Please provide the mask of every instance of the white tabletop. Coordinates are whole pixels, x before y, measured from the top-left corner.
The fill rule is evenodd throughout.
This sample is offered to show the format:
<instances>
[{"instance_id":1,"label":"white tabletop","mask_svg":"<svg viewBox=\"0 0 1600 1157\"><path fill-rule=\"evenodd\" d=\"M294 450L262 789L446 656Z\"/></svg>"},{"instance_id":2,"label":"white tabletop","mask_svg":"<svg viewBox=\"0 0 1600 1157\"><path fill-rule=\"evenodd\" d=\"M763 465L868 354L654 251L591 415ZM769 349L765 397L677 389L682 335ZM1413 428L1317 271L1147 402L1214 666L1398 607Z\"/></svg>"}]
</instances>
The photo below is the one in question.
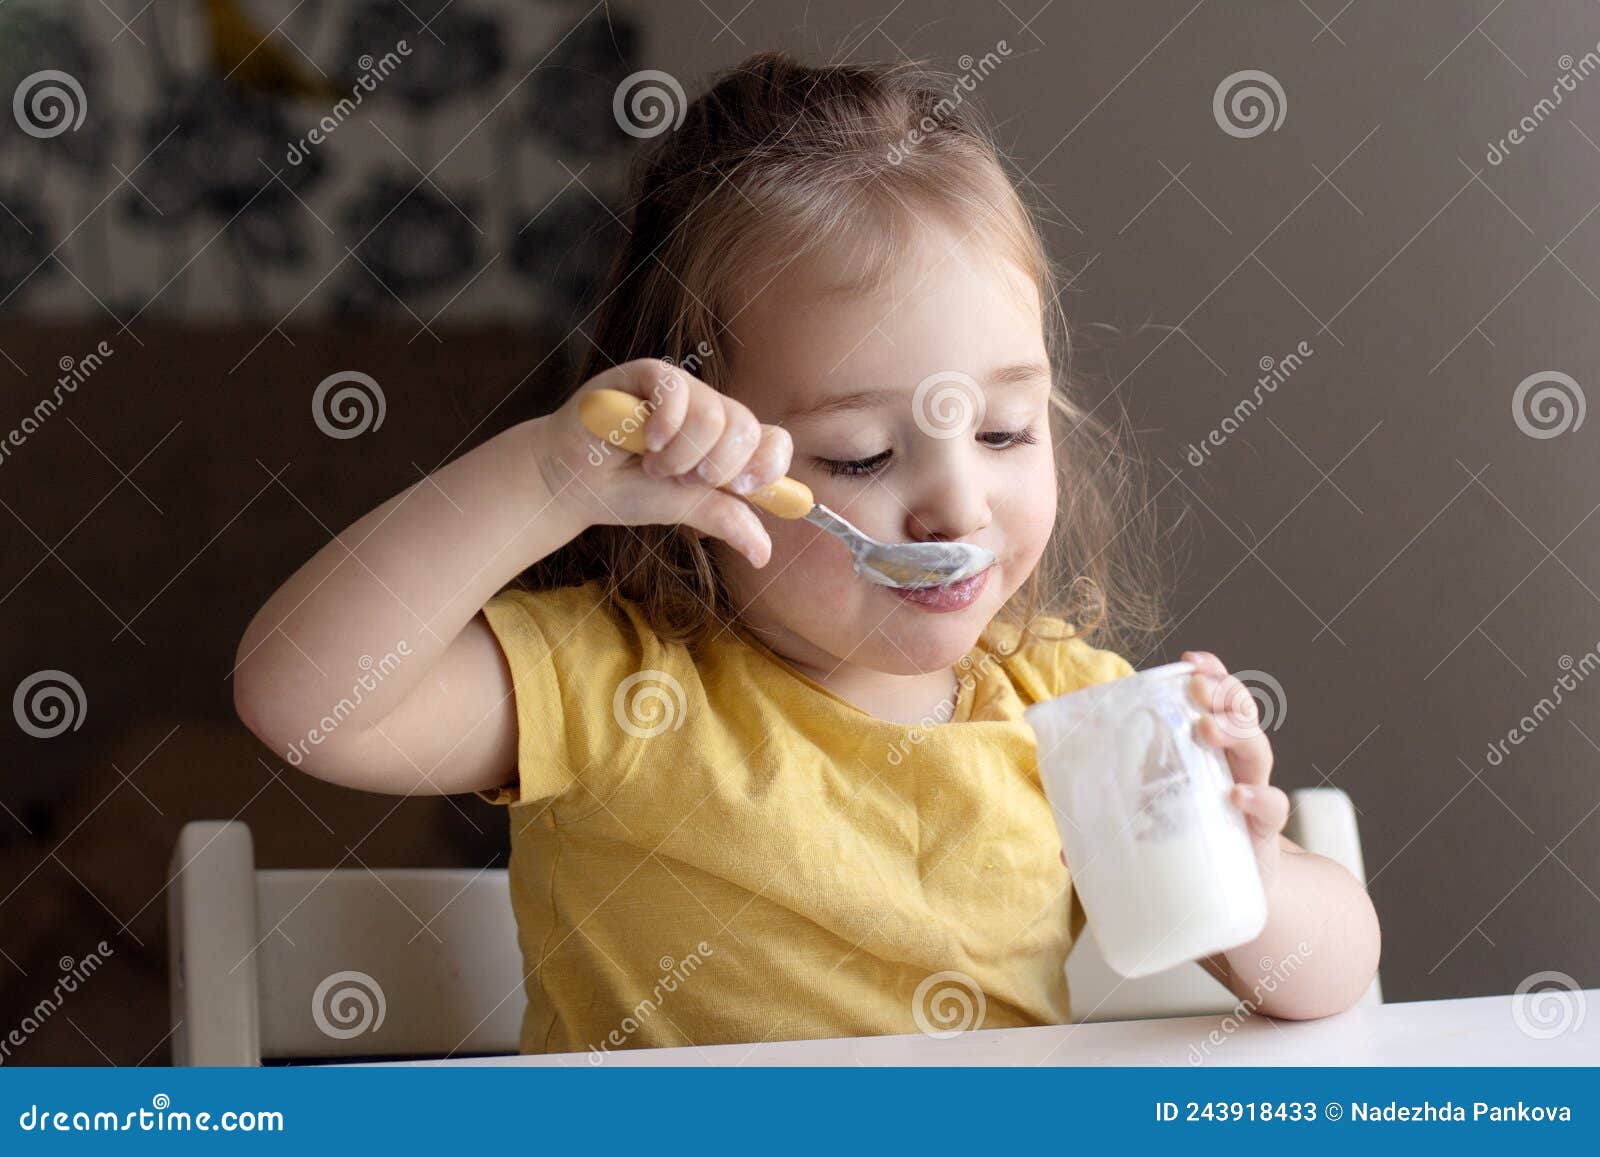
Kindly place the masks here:
<instances>
[{"instance_id":1,"label":"white tabletop","mask_svg":"<svg viewBox=\"0 0 1600 1157\"><path fill-rule=\"evenodd\" d=\"M1343 1013L1313 1021L1290 1021L1250 1015L1241 1022L1221 1015L974 1031L939 1040L922 1034L660 1049L630 1049L606 1053L606 1066L1017 1065L1182 1066L1220 1065L1459 1066L1600 1065L1600 988L1580 991L1383 1004L1360 1004ZM575 1053L396 1063L463 1065L591 1066L591 1054Z\"/></svg>"}]
</instances>

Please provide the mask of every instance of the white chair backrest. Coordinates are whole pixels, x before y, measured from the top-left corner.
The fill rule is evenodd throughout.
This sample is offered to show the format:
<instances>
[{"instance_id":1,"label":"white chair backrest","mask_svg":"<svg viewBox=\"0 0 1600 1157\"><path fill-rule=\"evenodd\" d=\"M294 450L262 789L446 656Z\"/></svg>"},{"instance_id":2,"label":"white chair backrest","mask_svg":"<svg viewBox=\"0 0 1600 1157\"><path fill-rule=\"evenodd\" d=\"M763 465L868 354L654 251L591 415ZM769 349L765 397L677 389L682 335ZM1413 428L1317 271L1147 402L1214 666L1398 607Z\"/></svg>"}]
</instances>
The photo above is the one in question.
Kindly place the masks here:
<instances>
[{"instance_id":1,"label":"white chair backrest","mask_svg":"<svg viewBox=\"0 0 1600 1157\"><path fill-rule=\"evenodd\" d=\"M258 967L262 1057L516 1054L525 998L506 870L387 870L375 873L362 869L331 872L282 870L257 872Z\"/></svg>"},{"instance_id":2,"label":"white chair backrest","mask_svg":"<svg viewBox=\"0 0 1600 1157\"><path fill-rule=\"evenodd\" d=\"M249 828L240 822L201 821L184 825L171 862L168 899L173 1060L177 1065L254 1065L268 1059L516 1054L524 1005L522 966L505 870L256 870Z\"/></svg>"}]
</instances>

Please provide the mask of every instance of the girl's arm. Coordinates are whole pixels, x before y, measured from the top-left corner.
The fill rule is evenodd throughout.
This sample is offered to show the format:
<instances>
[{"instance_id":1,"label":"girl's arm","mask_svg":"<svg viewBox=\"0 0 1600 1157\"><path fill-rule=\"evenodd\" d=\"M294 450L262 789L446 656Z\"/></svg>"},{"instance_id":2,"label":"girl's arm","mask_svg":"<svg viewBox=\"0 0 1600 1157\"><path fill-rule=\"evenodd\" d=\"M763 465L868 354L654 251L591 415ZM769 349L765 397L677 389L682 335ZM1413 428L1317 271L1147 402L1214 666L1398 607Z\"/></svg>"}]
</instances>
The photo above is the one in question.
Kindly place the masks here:
<instances>
[{"instance_id":1,"label":"girl's arm","mask_svg":"<svg viewBox=\"0 0 1600 1157\"><path fill-rule=\"evenodd\" d=\"M1198 961L1207 971L1239 997L1248 1010L1283 1019L1315 1019L1342 1011L1358 1002L1377 971L1381 950L1381 931L1372 901L1360 882L1336 860L1309 852L1280 834L1281 855L1275 878L1268 890L1268 922L1253 941Z\"/></svg>"},{"instance_id":2,"label":"girl's arm","mask_svg":"<svg viewBox=\"0 0 1600 1157\"><path fill-rule=\"evenodd\" d=\"M234 672L236 710L248 727L285 760L320 779L359 789L392 794L450 794L494 787L516 778L517 721L510 667L479 609L511 579L594 524L685 524L727 541L762 567L770 556L770 539L748 502L715 488L748 474L750 490L784 477L793 447L785 429L761 425L746 407L679 369L654 358L616 366L591 380L553 414L514 426L400 493L347 528L294 573L255 615L240 644ZM660 448L639 457L607 446L584 429L578 417L579 400L592 388L616 388L640 397L645 436Z\"/></svg>"},{"instance_id":3,"label":"girl's arm","mask_svg":"<svg viewBox=\"0 0 1600 1157\"><path fill-rule=\"evenodd\" d=\"M240 642L234 674L236 710L249 728L286 761L321 779L355 788L395 794L449 794L496 786L515 777L517 728L509 669L479 608L515 575L578 535L585 523L539 468L548 418L514 426L393 497L348 527L293 574L256 614Z\"/></svg>"}]
</instances>

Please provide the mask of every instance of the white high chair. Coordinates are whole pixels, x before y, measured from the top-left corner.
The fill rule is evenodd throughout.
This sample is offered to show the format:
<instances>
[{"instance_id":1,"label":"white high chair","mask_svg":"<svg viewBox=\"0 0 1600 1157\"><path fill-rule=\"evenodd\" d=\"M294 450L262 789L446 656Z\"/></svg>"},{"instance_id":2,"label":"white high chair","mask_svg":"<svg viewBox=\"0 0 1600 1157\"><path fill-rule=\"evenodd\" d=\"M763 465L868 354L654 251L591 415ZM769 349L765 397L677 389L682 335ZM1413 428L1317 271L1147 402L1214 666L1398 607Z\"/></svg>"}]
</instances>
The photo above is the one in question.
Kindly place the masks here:
<instances>
[{"instance_id":1,"label":"white high chair","mask_svg":"<svg viewBox=\"0 0 1600 1157\"><path fill-rule=\"evenodd\" d=\"M183 827L167 874L173 1064L250 1067L267 1061L516 1054L524 1006L523 975L505 869L257 870L249 827L238 821L196 821ZM1067 963L1075 1020L1135 1019L1226 1012L1238 998L1193 963L1132 981L1114 974L1102 960L1090 934L1082 938ZM1354 810L1343 790L1323 787L1291 791L1293 807L1286 835L1303 847L1336 860L1365 882ZM1363 1002L1381 1001L1376 977Z\"/></svg>"}]
</instances>

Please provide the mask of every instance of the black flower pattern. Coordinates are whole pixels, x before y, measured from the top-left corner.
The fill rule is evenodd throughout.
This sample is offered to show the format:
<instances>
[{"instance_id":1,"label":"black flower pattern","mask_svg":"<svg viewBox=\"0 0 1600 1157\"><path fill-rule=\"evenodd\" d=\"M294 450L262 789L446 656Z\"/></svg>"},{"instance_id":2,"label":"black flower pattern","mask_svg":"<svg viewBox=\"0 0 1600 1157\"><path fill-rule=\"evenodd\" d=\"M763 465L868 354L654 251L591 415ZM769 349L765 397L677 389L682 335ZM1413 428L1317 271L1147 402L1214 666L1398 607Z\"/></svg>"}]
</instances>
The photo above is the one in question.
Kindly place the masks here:
<instances>
[{"instance_id":1,"label":"black flower pattern","mask_svg":"<svg viewBox=\"0 0 1600 1157\"><path fill-rule=\"evenodd\" d=\"M382 82L381 93L397 97L418 112L430 110L450 97L476 90L488 84L504 67L503 31L497 18L463 10L462 4L444 0L367 0L348 18L340 56L344 70L356 69L363 57L381 59L403 39L410 52Z\"/></svg>"},{"instance_id":2,"label":"black flower pattern","mask_svg":"<svg viewBox=\"0 0 1600 1157\"><path fill-rule=\"evenodd\" d=\"M471 220L476 206L475 199L453 193L446 196L402 175L384 174L373 178L362 195L345 207L343 218L349 244L357 259L351 277L335 301L340 313L369 313L398 297L408 303L414 296L465 279L477 268L477 232Z\"/></svg>"},{"instance_id":3,"label":"black flower pattern","mask_svg":"<svg viewBox=\"0 0 1600 1157\"><path fill-rule=\"evenodd\" d=\"M608 20L592 16L568 36L528 81L527 122L539 133L570 154L589 157L632 141L616 123L612 102L619 85L636 70L637 29L632 23L615 16Z\"/></svg>"},{"instance_id":4,"label":"black flower pattern","mask_svg":"<svg viewBox=\"0 0 1600 1157\"><path fill-rule=\"evenodd\" d=\"M75 267L100 299L139 313L157 297L159 310L183 311L193 302L188 266L203 254L232 289L239 317L279 316L315 288L323 316L404 312L400 303L426 317L481 273L483 291L471 306L492 314L545 312L569 324L594 302L625 231L599 200L616 193L621 167L605 163L636 142L617 125L611 107L619 84L638 69L639 27L615 12L596 17L573 0L551 0L542 12L526 0L352 0L336 5L308 4L280 28L261 18L260 3L153 5L117 50L147 58L114 68L97 34L95 5L0 0L0 95L43 73L36 83L82 99L63 113L76 127L37 132L0 114L0 152L16 161L0 181L0 297L8 309L43 306L30 286ZM489 172L462 169L479 150L444 153L451 167L434 173L435 133L456 112L468 114L489 144ZM514 71L523 90L492 118L512 52L530 54ZM584 183L537 212L562 170L558 158ZM110 261L129 242L158 260ZM386 147L399 140L416 167L401 166ZM528 21L548 31L539 45L521 39ZM249 17L245 34L222 18ZM65 234L59 263L49 255ZM374 133L374 113L390 143ZM507 292L514 281L532 293Z\"/></svg>"},{"instance_id":5,"label":"black flower pattern","mask_svg":"<svg viewBox=\"0 0 1600 1157\"><path fill-rule=\"evenodd\" d=\"M67 73L85 93L81 106L74 100L69 113L74 124L80 110L84 118L78 127L41 139L25 133L13 116L6 115L2 124L6 144L29 142L48 148L50 156L59 156L86 168L97 168L104 160L111 138L110 94L101 87L95 59L76 24L60 14L20 5L0 7L0 92L10 98L26 79L45 69ZM58 107L49 111L52 117L66 111Z\"/></svg>"},{"instance_id":6,"label":"black flower pattern","mask_svg":"<svg viewBox=\"0 0 1600 1157\"><path fill-rule=\"evenodd\" d=\"M128 193L125 203L129 217L143 225L175 224L204 211L230 222L243 251L266 262L294 263L303 260L306 250L303 234L307 214L295 198L320 178L325 166L320 151L305 152L297 165L285 160L290 133L278 104L272 99L248 93L217 77L178 83L168 89L143 124L144 151L150 154L131 179L138 189Z\"/></svg>"}]
</instances>

